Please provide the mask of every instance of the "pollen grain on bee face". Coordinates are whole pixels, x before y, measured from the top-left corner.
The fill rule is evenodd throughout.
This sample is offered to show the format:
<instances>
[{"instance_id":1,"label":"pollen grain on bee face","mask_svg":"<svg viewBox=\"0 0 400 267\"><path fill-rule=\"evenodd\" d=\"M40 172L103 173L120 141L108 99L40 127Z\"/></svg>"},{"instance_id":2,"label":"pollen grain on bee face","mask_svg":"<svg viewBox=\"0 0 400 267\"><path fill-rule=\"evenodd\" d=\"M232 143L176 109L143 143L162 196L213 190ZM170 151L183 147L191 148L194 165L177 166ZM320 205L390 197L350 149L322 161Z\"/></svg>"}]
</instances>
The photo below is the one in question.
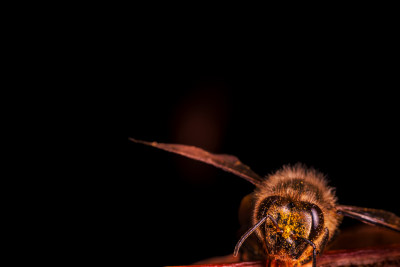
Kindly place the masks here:
<instances>
[{"instance_id":1,"label":"pollen grain on bee face","mask_svg":"<svg viewBox=\"0 0 400 267\"><path fill-rule=\"evenodd\" d=\"M278 214L280 214L280 220L278 221L278 225L283 232L282 233L283 238L287 239L293 235L298 236L304 237L305 235L305 227L303 223L301 223L303 219L303 218L299 213L295 212L286 211L282 211Z\"/></svg>"}]
</instances>

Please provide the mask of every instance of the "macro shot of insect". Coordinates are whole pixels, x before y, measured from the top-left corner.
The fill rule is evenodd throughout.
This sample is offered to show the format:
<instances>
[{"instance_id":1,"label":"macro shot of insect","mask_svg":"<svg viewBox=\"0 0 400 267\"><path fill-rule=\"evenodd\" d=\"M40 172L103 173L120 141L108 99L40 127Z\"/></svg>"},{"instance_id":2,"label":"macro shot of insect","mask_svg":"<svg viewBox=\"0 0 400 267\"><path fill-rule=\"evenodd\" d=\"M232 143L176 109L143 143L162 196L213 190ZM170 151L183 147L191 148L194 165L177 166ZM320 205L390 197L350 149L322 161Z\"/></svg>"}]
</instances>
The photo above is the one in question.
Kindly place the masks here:
<instances>
[{"instance_id":1,"label":"macro shot of insect","mask_svg":"<svg viewBox=\"0 0 400 267\"><path fill-rule=\"evenodd\" d=\"M395 232L400 232L400 218L393 213L383 210L343 205L339 204L334 189L327 184L324 174L301 164L286 165L277 171L265 177L261 177L244 164L236 156L221 154L214 154L193 146L142 141L130 138L131 141L171 152L212 165L223 170L234 174L246 180L255 186L254 192L243 199L239 209L239 217L244 230L234 250L234 256L243 261L258 260L269 262L274 262L275 266L301 266L305 264L310 264L314 267L318 265L319 258L323 253L326 246L333 241L337 234L339 227L344 216L355 219L367 224L382 227ZM400 264L400 258L396 256L394 260Z\"/></svg>"}]
</instances>

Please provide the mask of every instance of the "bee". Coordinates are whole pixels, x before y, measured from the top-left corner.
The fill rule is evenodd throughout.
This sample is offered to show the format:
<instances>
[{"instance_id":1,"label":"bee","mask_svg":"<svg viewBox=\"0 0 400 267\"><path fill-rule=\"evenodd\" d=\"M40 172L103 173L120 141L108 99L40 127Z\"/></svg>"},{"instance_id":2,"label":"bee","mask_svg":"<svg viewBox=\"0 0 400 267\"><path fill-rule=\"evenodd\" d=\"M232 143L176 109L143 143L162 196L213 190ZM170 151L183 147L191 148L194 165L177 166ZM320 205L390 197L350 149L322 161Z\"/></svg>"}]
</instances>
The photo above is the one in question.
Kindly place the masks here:
<instances>
[{"instance_id":1,"label":"bee","mask_svg":"<svg viewBox=\"0 0 400 267\"><path fill-rule=\"evenodd\" d=\"M214 154L197 147L178 144L169 144L143 141L130 138L131 141L147 145L174 153L209 164L245 179L256 187L253 193L247 196L242 200L239 210L239 219L242 225L250 225L249 229L245 229L234 250L234 256L239 256L243 260L256 260L260 259L274 261L279 266L299 266L311 262L313 267L316 267L317 256L322 254L327 244L332 241L344 216L350 217L365 223L386 228L400 233L400 218L391 212L375 209L343 205L338 204L334 189L328 185L324 175L312 168L308 168L301 164L283 166L280 170L263 178L251 170L248 166L244 164L235 156L223 154Z\"/></svg>"}]
</instances>

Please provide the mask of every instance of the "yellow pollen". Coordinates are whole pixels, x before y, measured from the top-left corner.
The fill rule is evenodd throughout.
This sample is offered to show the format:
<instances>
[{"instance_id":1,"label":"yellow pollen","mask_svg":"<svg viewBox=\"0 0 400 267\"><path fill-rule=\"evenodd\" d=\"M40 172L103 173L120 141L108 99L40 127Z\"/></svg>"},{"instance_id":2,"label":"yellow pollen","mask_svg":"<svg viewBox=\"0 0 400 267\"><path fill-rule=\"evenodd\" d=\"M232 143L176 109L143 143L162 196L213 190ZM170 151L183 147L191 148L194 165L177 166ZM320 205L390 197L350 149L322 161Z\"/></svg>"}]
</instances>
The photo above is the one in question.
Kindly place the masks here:
<instances>
[{"instance_id":1,"label":"yellow pollen","mask_svg":"<svg viewBox=\"0 0 400 267\"><path fill-rule=\"evenodd\" d=\"M302 219L299 213L293 212L280 212L280 219L278 223L278 225L283 232L282 233L282 237L286 239L290 237L292 234L296 236L304 236L305 231L303 223L301 223Z\"/></svg>"}]
</instances>

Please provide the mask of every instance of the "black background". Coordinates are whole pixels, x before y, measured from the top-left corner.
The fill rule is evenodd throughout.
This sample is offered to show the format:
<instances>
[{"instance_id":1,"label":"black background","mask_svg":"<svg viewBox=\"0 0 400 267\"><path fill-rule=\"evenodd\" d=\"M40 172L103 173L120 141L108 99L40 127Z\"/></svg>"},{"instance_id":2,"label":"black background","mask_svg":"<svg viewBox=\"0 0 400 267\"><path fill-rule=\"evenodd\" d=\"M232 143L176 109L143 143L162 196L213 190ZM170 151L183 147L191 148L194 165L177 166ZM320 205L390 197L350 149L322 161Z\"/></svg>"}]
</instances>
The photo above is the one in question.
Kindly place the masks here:
<instances>
[{"instance_id":1,"label":"black background","mask_svg":"<svg viewBox=\"0 0 400 267\"><path fill-rule=\"evenodd\" d=\"M270 67L255 66L246 60L238 62L236 57L216 60L209 57L196 56L187 58L183 55L177 60L174 54L165 56L165 51L140 61L140 68L130 75L127 116L126 120L127 136L149 141L195 145L216 153L233 154L262 176L279 169L283 164L302 162L327 174L330 184L336 188L340 203L388 210L399 214L398 165L399 137L398 122L398 98L393 89L398 88L397 75L387 63L389 55L367 56L361 49L357 56L342 56L338 53L310 62L304 58L300 60L284 60L276 67L266 63ZM127 174L121 185L121 192L127 208L125 220L130 225L127 237L131 245L128 250L133 259L139 257L150 261L152 266L189 264L203 259L232 253L237 240L236 232L239 227L237 212L241 199L253 190L253 186L245 180L211 166L139 144L135 144L127 140ZM343 226L353 223L346 219Z\"/></svg>"}]
</instances>

